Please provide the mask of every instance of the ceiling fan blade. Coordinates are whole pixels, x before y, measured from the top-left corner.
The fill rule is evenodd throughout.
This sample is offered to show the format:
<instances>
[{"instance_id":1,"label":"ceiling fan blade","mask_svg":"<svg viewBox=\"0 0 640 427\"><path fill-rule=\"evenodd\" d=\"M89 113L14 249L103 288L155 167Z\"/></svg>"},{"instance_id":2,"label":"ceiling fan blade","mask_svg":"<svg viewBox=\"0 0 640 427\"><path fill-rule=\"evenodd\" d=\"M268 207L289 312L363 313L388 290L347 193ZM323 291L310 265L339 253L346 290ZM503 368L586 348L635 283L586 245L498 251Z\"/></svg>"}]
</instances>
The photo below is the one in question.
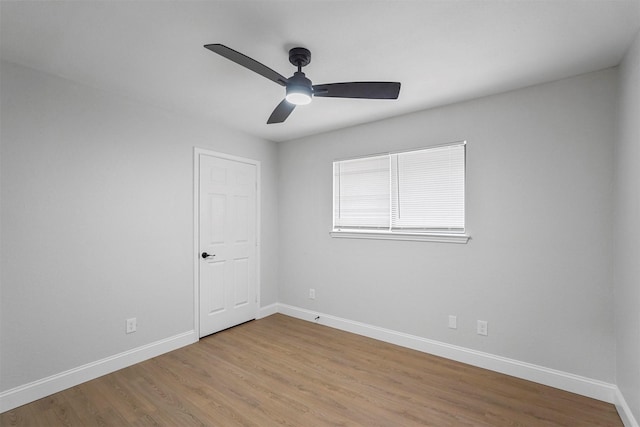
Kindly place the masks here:
<instances>
[{"instance_id":1,"label":"ceiling fan blade","mask_svg":"<svg viewBox=\"0 0 640 427\"><path fill-rule=\"evenodd\" d=\"M280 123L284 122L295 108L295 104L290 103L285 99L283 99L274 110L268 120L266 124Z\"/></svg>"},{"instance_id":2,"label":"ceiling fan blade","mask_svg":"<svg viewBox=\"0 0 640 427\"><path fill-rule=\"evenodd\" d=\"M345 83L337 83L313 85L314 97L328 97L351 98L380 99L398 99L401 84L397 82L347 82Z\"/></svg>"},{"instance_id":3,"label":"ceiling fan blade","mask_svg":"<svg viewBox=\"0 0 640 427\"><path fill-rule=\"evenodd\" d=\"M226 58L279 84L284 87L288 79L266 66L243 54L221 44L209 44L204 46L205 48Z\"/></svg>"}]
</instances>

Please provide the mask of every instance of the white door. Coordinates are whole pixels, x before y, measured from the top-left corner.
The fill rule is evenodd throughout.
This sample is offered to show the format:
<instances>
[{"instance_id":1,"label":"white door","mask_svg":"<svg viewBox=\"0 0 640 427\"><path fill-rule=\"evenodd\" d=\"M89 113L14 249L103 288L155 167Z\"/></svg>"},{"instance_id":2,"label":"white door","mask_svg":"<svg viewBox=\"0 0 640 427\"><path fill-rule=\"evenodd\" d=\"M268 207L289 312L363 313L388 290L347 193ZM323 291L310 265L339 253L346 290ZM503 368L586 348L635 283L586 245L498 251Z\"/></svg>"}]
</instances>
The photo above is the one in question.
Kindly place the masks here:
<instances>
[{"instance_id":1,"label":"white door","mask_svg":"<svg viewBox=\"0 0 640 427\"><path fill-rule=\"evenodd\" d=\"M200 153L198 153L199 161L199 276L199 298L200 338L256 318L257 311L257 212L257 164Z\"/></svg>"}]
</instances>

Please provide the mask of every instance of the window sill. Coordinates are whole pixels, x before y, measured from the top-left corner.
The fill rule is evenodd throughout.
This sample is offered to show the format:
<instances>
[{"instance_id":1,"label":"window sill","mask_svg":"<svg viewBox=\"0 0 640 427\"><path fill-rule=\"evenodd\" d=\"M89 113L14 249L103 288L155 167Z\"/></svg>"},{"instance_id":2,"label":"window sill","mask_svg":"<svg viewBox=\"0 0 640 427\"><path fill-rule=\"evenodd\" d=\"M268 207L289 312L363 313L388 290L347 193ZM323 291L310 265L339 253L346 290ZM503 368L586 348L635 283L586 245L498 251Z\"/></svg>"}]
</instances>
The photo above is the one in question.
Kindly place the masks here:
<instances>
[{"instance_id":1,"label":"window sill","mask_svg":"<svg viewBox=\"0 0 640 427\"><path fill-rule=\"evenodd\" d=\"M450 243L466 244L470 238L470 236L465 234L440 234L436 233L428 234L389 232L359 231L334 231L330 231L331 237L336 238L372 239L385 240L425 241L431 242Z\"/></svg>"}]
</instances>

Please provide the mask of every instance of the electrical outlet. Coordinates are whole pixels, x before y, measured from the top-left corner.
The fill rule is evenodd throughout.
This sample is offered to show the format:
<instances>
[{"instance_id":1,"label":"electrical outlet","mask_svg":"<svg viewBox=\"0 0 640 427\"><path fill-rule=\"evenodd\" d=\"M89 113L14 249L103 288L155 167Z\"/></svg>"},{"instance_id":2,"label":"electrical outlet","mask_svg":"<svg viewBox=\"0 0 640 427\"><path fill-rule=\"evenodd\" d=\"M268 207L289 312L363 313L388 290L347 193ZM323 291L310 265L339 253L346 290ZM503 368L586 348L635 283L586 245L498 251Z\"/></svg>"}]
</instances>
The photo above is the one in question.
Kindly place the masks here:
<instances>
[{"instance_id":1,"label":"electrical outlet","mask_svg":"<svg viewBox=\"0 0 640 427\"><path fill-rule=\"evenodd\" d=\"M448 327L452 329L457 329L457 316L453 315L449 315L448 320Z\"/></svg>"},{"instance_id":2,"label":"electrical outlet","mask_svg":"<svg viewBox=\"0 0 640 427\"><path fill-rule=\"evenodd\" d=\"M309 290L309 299L315 299L316 297L315 289L311 288Z\"/></svg>"},{"instance_id":3,"label":"electrical outlet","mask_svg":"<svg viewBox=\"0 0 640 427\"><path fill-rule=\"evenodd\" d=\"M488 334L488 323L487 321L479 320L477 322L477 334L485 336L489 335Z\"/></svg>"},{"instance_id":4,"label":"electrical outlet","mask_svg":"<svg viewBox=\"0 0 640 427\"><path fill-rule=\"evenodd\" d=\"M128 318L130 319L126 319L126 334L130 334L131 333L136 332L137 328L137 318Z\"/></svg>"}]
</instances>

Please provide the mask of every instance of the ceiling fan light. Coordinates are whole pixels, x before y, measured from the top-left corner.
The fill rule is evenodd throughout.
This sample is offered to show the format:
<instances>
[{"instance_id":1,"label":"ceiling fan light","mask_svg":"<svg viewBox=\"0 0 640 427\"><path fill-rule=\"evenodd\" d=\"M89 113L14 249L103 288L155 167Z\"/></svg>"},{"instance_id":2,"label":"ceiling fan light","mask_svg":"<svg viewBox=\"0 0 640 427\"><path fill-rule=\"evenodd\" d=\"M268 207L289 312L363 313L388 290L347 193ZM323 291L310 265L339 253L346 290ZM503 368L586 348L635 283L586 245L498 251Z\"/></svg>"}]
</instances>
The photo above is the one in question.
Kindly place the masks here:
<instances>
[{"instance_id":1,"label":"ceiling fan light","mask_svg":"<svg viewBox=\"0 0 640 427\"><path fill-rule=\"evenodd\" d=\"M311 103L312 97L311 88L303 86L291 86L287 87L286 100L291 103L295 105L305 105Z\"/></svg>"}]
</instances>

